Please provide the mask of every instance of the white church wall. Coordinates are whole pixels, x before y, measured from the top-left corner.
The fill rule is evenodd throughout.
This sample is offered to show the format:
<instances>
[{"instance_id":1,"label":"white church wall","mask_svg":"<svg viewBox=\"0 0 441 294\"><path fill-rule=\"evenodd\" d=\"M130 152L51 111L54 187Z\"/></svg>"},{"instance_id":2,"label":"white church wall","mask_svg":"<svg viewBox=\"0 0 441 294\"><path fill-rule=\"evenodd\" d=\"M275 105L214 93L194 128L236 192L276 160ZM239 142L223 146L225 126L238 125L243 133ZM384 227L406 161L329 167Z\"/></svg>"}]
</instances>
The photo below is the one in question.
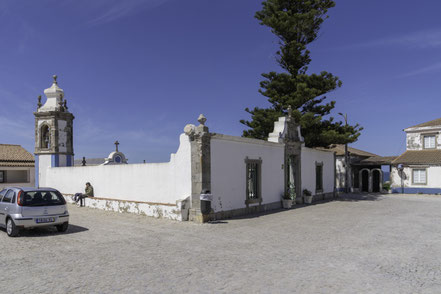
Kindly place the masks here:
<instances>
[{"instance_id":1,"label":"white church wall","mask_svg":"<svg viewBox=\"0 0 441 294\"><path fill-rule=\"evenodd\" d=\"M284 190L284 170L281 168L284 161L284 145L259 140L216 134L211 138L211 191L213 195L212 208L215 212L234 210L246 207L245 203L246 197L246 165L245 160L247 156L250 159L262 159L261 174L262 204L272 203L281 201L281 195Z\"/></svg>"},{"instance_id":2,"label":"white church wall","mask_svg":"<svg viewBox=\"0 0 441 294\"><path fill-rule=\"evenodd\" d=\"M189 138L184 133L180 137L180 145L176 154L172 154L170 162L161 163L132 164L68 167L47 168L45 172L41 171L41 181L40 186L44 185L52 187L57 189L64 194L74 194L78 192L84 193L85 182L90 182L93 186L96 197L121 200L153 203L174 204L176 205L176 201L184 199L191 195L191 152ZM48 167L50 164L45 163Z\"/></svg>"},{"instance_id":3,"label":"white church wall","mask_svg":"<svg viewBox=\"0 0 441 294\"><path fill-rule=\"evenodd\" d=\"M333 193L334 191L335 168L334 163L334 153L332 152L318 150L305 147L302 147L301 154L301 168L302 190L307 189L312 192L313 195L317 194L316 191L316 163L323 163L323 192L319 194L329 193Z\"/></svg>"}]
</instances>

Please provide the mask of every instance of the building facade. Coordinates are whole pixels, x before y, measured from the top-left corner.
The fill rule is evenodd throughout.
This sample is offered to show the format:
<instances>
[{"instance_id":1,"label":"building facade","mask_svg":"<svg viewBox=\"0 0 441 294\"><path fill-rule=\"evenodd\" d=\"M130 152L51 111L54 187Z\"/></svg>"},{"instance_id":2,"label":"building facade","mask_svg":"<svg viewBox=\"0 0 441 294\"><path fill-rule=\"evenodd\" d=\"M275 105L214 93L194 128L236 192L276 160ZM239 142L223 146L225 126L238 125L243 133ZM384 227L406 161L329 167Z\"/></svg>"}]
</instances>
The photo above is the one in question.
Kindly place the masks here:
<instances>
[{"instance_id":1,"label":"building facade","mask_svg":"<svg viewBox=\"0 0 441 294\"><path fill-rule=\"evenodd\" d=\"M441 193L441 118L420 124L404 129L406 133L406 151L393 161L391 175L392 191L396 193Z\"/></svg>"},{"instance_id":2,"label":"building facade","mask_svg":"<svg viewBox=\"0 0 441 294\"><path fill-rule=\"evenodd\" d=\"M5 144L0 144L0 189L4 187L11 186L20 186L31 187L35 185L34 158L31 153L27 151L19 145Z\"/></svg>"},{"instance_id":3,"label":"building facade","mask_svg":"<svg viewBox=\"0 0 441 294\"><path fill-rule=\"evenodd\" d=\"M37 185L56 188L70 199L70 195L82 191L85 182L90 182L94 187L95 197L86 200L86 206L122 212L132 212L156 217L203 222L280 208L282 198L290 189L296 192L296 203L304 203L304 190L311 192L315 200L332 199L335 194L335 157L332 151L306 148L299 127L291 116L281 117L274 124L274 129L267 141L219 134L210 132L203 114L198 119L198 125L188 124L179 138L180 142L177 152L171 155L169 162L155 163L128 164L125 156L117 150L111 153L104 164L73 166L73 115L69 113L63 100L64 92L59 88L55 78L51 88L44 90L48 101L36 111L36 157L38 158Z\"/></svg>"}]
</instances>

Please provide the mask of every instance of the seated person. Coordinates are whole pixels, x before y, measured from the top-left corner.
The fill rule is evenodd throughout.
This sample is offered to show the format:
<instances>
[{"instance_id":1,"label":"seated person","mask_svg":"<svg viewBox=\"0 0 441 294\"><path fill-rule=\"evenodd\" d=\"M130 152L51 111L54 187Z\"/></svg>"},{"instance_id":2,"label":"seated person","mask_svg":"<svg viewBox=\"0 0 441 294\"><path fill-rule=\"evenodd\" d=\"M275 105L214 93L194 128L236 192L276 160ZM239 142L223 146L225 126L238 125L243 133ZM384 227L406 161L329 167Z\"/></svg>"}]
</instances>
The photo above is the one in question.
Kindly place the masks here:
<instances>
[{"instance_id":1,"label":"seated person","mask_svg":"<svg viewBox=\"0 0 441 294\"><path fill-rule=\"evenodd\" d=\"M81 200L88 197L94 197L94 192L93 187L88 181L86 184L85 190L85 194L77 193L76 193L74 197L74 201L77 203Z\"/></svg>"}]
</instances>

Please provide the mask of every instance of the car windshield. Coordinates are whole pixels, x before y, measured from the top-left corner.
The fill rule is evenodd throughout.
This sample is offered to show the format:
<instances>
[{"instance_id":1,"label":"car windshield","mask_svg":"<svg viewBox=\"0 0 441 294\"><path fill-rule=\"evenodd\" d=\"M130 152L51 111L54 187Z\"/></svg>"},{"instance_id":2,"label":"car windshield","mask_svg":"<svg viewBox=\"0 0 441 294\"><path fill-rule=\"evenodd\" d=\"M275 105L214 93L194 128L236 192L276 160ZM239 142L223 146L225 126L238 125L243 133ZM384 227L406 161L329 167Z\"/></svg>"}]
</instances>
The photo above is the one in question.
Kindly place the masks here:
<instances>
[{"instance_id":1,"label":"car windshield","mask_svg":"<svg viewBox=\"0 0 441 294\"><path fill-rule=\"evenodd\" d=\"M23 206L44 206L61 205L66 204L64 197L58 192L50 191L31 191L29 192L25 192L23 196L22 197Z\"/></svg>"}]
</instances>

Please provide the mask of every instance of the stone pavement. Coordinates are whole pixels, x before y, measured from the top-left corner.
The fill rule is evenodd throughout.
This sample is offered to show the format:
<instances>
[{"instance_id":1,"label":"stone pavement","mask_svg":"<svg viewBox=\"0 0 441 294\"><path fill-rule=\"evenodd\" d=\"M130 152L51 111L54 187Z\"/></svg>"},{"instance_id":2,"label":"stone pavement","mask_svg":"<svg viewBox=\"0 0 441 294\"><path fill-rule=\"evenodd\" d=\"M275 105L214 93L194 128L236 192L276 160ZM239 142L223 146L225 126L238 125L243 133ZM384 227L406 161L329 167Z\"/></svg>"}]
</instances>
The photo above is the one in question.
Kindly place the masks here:
<instances>
[{"instance_id":1,"label":"stone pavement","mask_svg":"<svg viewBox=\"0 0 441 294\"><path fill-rule=\"evenodd\" d=\"M234 293L441 293L441 197L417 195L348 195L338 200L269 214L200 225L188 222L181 223L128 214L121 214L71 206L71 227L65 235L49 228L27 231L17 238L9 238L4 231L0 231L0 265L3 270L0 280L0 293Z\"/></svg>"}]
</instances>

